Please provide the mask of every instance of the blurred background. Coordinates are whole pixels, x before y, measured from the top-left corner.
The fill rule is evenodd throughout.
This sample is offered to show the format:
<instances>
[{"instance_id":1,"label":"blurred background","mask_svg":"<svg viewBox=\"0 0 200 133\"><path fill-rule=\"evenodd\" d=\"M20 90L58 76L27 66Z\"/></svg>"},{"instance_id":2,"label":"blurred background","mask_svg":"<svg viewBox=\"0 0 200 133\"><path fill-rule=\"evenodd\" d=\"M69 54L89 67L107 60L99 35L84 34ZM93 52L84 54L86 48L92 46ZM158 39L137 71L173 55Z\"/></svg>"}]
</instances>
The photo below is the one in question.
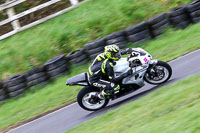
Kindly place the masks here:
<instances>
[{"instance_id":1,"label":"blurred background","mask_svg":"<svg viewBox=\"0 0 200 133\"><path fill-rule=\"evenodd\" d=\"M14 127L27 122L29 120L53 111L75 102L77 94L81 89L80 85L71 87L65 85L66 79L86 71L91 62L98 54L104 50L104 46L114 43L119 44L120 48L128 48L139 47L143 48L151 54L156 59L168 62L200 48L200 22L200 4L200 0L100 0L0 0L0 101L0 132L7 131ZM134 121L135 115L140 129L138 131L145 132L152 122L153 128L149 131L154 133L159 124L159 132L163 132L163 124L169 132L199 132L199 85L199 74L188 79L167 87L138 100L127 105L122 108L109 112L104 116L98 119L103 123L106 118L110 124L101 131L113 132L118 128L120 132L128 128L130 133L134 127L131 127ZM100 127L97 123L97 127L93 126L86 128L84 124L79 130L74 132L95 132ZM140 120L147 118L146 123ZM114 116L114 119L110 119L109 116ZM112 130L109 125L114 125ZM168 128L173 126L173 131ZM163 120L160 125L160 118ZM144 115L140 115L142 111ZM129 114L133 114L131 118ZM167 114L171 114L169 118ZM146 127L142 127L145 123ZM84 128L90 131L85 131Z\"/></svg>"},{"instance_id":2,"label":"blurred background","mask_svg":"<svg viewBox=\"0 0 200 133\"><path fill-rule=\"evenodd\" d=\"M85 4L84 4L76 10L71 10L71 11L39 25L33 27L22 32L18 33L11 37L9 37L0 41L0 75L1 79L7 79L9 76L29 70L37 66L41 65L49 59L61 54L66 54L74 50L81 48L84 44L103 37L114 32L121 30L146 20L162 12L166 12L175 7L191 2L193 0L139 0L141 1L133 0L93 0ZM58 12L71 6L73 2L68 0L60 0L60 1L23 16L18 19L17 22L20 27L26 26L31 23ZM15 14L19 14L33 8L50 1L50 0L25 0L18 4L17 4L12 8ZM13 31L12 21L0 26L0 35ZM0 10L0 22L5 21L8 17L8 8ZM5 4L6 0L1 0L1 4ZM11 2L14 0L7 0L7 2ZM83 2L85 0L79 0L79 2Z\"/></svg>"}]
</instances>

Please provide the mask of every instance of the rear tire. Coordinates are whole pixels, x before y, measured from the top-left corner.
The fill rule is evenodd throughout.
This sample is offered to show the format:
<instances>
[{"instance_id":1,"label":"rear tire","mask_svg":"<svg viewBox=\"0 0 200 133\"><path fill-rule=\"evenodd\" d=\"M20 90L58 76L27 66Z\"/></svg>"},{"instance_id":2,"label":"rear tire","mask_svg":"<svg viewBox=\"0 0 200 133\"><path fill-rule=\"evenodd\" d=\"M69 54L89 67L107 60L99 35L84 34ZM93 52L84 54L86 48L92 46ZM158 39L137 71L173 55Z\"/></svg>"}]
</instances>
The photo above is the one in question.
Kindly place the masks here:
<instances>
[{"instance_id":1,"label":"rear tire","mask_svg":"<svg viewBox=\"0 0 200 133\"><path fill-rule=\"evenodd\" d=\"M158 61L158 62L155 67L157 67L158 72L156 72L157 78L156 76L154 77L155 79L150 78L151 74L148 73L150 72L146 72L145 77L144 75L144 79L147 83L157 85L161 84L169 80L172 74L172 70L171 66L167 63L166 62ZM161 78L161 79L158 78L162 77Z\"/></svg>"},{"instance_id":2,"label":"rear tire","mask_svg":"<svg viewBox=\"0 0 200 133\"><path fill-rule=\"evenodd\" d=\"M99 110L105 107L108 103L109 102L109 99L106 99L106 98L102 100L100 100L98 99L98 97L95 97L95 94L99 94L100 92L99 90L88 86L81 89L79 93L78 92L77 101L81 108L85 109L85 110L88 110L88 111L96 111ZM94 98L96 98L97 101L99 100L99 102L95 102L93 101L94 103L88 102L92 100L96 100ZM88 101L84 99L87 99L87 97L94 96L94 98L88 98Z\"/></svg>"}]
</instances>

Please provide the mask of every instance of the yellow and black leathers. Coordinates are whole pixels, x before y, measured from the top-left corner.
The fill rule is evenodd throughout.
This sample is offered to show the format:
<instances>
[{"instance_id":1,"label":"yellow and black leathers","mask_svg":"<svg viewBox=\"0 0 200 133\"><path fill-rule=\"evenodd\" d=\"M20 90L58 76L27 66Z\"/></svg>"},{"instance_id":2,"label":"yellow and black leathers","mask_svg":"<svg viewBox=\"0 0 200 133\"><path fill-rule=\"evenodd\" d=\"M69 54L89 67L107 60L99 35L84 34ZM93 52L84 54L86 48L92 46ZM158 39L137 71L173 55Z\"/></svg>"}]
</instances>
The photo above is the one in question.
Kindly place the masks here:
<instances>
[{"instance_id":1,"label":"yellow and black leathers","mask_svg":"<svg viewBox=\"0 0 200 133\"><path fill-rule=\"evenodd\" d=\"M127 76L127 73L124 74L116 78L114 75L114 71L113 68L115 64L116 63L112 60L107 58L105 54L104 53L100 53L95 59L89 68L88 73L88 77L90 85L93 86L107 90L108 93L110 89L111 90L119 90L120 88L118 84L117 86L117 82L121 81L121 80ZM128 52L124 51L123 50L122 54L126 54Z\"/></svg>"}]
</instances>

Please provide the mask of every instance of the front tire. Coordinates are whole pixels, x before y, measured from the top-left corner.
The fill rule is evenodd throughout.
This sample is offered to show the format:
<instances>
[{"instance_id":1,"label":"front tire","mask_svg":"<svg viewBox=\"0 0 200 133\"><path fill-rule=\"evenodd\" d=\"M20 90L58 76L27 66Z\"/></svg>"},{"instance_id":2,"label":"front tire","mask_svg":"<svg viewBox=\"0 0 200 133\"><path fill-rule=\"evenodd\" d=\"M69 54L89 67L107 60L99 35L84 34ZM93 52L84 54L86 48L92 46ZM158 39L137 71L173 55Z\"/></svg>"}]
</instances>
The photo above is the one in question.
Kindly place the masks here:
<instances>
[{"instance_id":1,"label":"front tire","mask_svg":"<svg viewBox=\"0 0 200 133\"><path fill-rule=\"evenodd\" d=\"M77 99L77 101L81 108L82 108L89 111L95 111L99 110L103 108L108 104L109 100L110 99L104 98L106 99L99 99L97 95L101 92L97 89L90 87L87 86L87 87L82 88L78 94Z\"/></svg>"},{"instance_id":2,"label":"front tire","mask_svg":"<svg viewBox=\"0 0 200 133\"><path fill-rule=\"evenodd\" d=\"M159 62L155 65L157 66L155 66L149 70L148 70L144 76L144 80L148 83L152 84L157 85L161 84L169 80L172 74L172 70L171 66L167 63L162 61L157 61Z\"/></svg>"}]
</instances>

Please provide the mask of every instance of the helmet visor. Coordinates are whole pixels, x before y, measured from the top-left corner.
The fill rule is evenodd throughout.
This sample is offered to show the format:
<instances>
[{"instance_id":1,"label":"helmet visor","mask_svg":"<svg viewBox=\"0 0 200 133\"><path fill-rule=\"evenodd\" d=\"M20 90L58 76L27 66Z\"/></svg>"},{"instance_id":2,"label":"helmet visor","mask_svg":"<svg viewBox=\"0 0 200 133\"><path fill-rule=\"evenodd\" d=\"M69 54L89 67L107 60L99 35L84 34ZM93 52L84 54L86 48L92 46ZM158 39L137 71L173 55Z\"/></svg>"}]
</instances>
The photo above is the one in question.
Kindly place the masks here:
<instances>
[{"instance_id":1,"label":"helmet visor","mask_svg":"<svg viewBox=\"0 0 200 133\"><path fill-rule=\"evenodd\" d=\"M121 52L120 51L116 53L114 53L114 57L118 58L119 60L121 57Z\"/></svg>"}]
</instances>

